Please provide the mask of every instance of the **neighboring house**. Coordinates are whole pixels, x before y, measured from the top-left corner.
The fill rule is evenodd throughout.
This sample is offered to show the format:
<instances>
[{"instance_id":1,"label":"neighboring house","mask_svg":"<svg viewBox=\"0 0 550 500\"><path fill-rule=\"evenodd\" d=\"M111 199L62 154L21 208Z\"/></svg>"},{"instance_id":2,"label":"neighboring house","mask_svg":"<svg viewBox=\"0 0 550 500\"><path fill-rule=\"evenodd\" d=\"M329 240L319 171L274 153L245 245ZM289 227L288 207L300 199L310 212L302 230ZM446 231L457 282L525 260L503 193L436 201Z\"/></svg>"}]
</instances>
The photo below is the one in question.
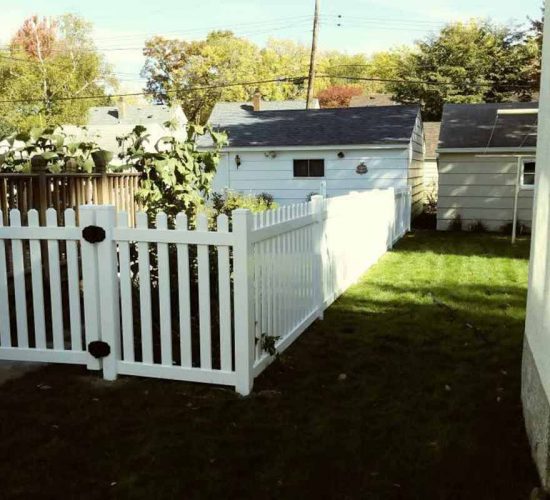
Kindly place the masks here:
<instances>
[{"instance_id":1,"label":"neighboring house","mask_svg":"<svg viewBox=\"0 0 550 500\"><path fill-rule=\"evenodd\" d=\"M350 101L349 107L381 106L398 105L393 99L391 95L387 94L371 94L369 95L365 95L353 96Z\"/></svg>"},{"instance_id":2,"label":"neighboring house","mask_svg":"<svg viewBox=\"0 0 550 500\"><path fill-rule=\"evenodd\" d=\"M437 200L438 190L438 177L437 154L436 152L438 145L441 123L439 122L424 122L425 150L424 175L424 187L426 195L426 202L430 199Z\"/></svg>"},{"instance_id":3,"label":"neighboring house","mask_svg":"<svg viewBox=\"0 0 550 500\"><path fill-rule=\"evenodd\" d=\"M398 106L331 109L255 111L249 106L229 106L225 104L216 106L210 121L211 125L228 133L230 143L225 149L214 182L214 190L229 189L252 194L268 192L281 204L304 202L311 193L320 193L322 180L326 182L327 196L334 196L374 188L412 188L414 214L422 210L423 192L423 167L424 151L422 123L418 106Z\"/></svg>"},{"instance_id":4,"label":"neighboring house","mask_svg":"<svg viewBox=\"0 0 550 500\"><path fill-rule=\"evenodd\" d=\"M156 143L160 138L169 135L184 139L186 134L185 126L187 122L185 115L180 106L171 107L166 105L130 105L122 102L117 106L92 107L88 111L88 121L85 132L75 127L65 125L63 129L69 134L74 133L80 138L85 137L98 143L101 148L117 153L121 151L117 138L126 135L132 131L135 126L140 125L146 127L150 138L145 147L149 150L153 150ZM175 132L165 126L166 122L172 122L176 127Z\"/></svg>"},{"instance_id":5,"label":"neighboring house","mask_svg":"<svg viewBox=\"0 0 550 500\"><path fill-rule=\"evenodd\" d=\"M437 229L448 230L455 219L461 218L464 230L480 221L490 230L501 230L513 220L516 186L518 191L517 216L519 223L530 227L532 217L537 119L533 114L497 115L497 110L524 110L538 107L538 103L501 103L497 104L448 104L444 106L438 151L439 181Z\"/></svg>"}]
</instances>

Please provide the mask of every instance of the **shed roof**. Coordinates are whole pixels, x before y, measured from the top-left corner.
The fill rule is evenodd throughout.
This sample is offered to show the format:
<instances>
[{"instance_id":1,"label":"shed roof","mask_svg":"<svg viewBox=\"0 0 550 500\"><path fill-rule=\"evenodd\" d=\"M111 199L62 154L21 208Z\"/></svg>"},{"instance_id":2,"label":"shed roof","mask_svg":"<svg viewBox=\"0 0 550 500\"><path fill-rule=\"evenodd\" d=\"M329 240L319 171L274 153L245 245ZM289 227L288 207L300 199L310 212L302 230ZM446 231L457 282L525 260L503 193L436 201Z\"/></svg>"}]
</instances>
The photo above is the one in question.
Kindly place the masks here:
<instances>
[{"instance_id":1,"label":"shed roof","mask_svg":"<svg viewBox=\"0 0 550 500\"><path fill-rule=\"evenodd\" d=\"M220 106L209 122L217 129L224 130L229 134L229 147L273 147L296 146L363 145L405 144L410 141L419 111L419 106L392 106L301 110L265 111L257 112L241 106L240 108L227 110Z\"/></svg>"},{"instance_id":2,"label":"shed roof","mask_svg":"<svg viewBox=\"0 0 550 500\"><path fill-rule=\"evenodd\" d=\"M497 116L497 109L529 109L538 108L538 103L534 102L523 103L515 102L513 103L456 104L445 104L443 112L441 130L438 149L453 149L504 148L512 150L520 148L536 146L537 114L503 115Z\"/></svg>"},{"instance_id":3,"label":"shed roof","mask_svg":"<svg viewBox=\"0 0 550 500\"><path fill-rule=\"evenodd\" d=\"M124 114L121 113L120 107L116 106L109 106L91 107L88 112L88 125L111 125L118 124L145 125L155 123L160 125L177 117L181 123L185 121L185 116L180 108L173 107L165 105L135 105L125 104Z\"/></svg>"}]
</instances>

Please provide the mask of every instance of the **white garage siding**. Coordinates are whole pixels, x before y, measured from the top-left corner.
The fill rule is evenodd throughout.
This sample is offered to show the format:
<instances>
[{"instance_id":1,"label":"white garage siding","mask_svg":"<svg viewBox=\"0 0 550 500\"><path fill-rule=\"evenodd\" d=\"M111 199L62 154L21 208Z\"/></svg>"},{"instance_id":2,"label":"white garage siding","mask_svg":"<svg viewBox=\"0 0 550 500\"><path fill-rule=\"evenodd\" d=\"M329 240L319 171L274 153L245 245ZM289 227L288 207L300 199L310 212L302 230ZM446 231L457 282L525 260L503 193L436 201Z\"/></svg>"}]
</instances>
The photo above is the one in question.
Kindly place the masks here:
<instances>
[{"instance_id":1,"label":"white garage siding","mask_svg":"<svg viewBox=\"0 0 550 500\"><path fill-rule=\"evenodd\" d=\"M407 145L400 148L348 148L344 147L325 149L318 148L309 150L272 150L277 155L273 158L265 156L266 150L257 151L241 150L224 153L214 180L214 191L228 189L254 195L264 192L271 193L279 204L286 204L305 201L309 194L313 192L318 193L322 179L326 182L328 196L336 196L355 191L380 188L406 188L409 181L407 169L410 154ZM295 178L293 174L293 159L325 159L325 176L321 178ZM367 165L368 172L363 175L356 173L356 168L362 161ZM235 158L238 154L241 164L237 167ZM338 158L338 152L344 152L345 158Z\"/></svg>"},{"instance_id":2,"label":"white garage siding","mask_svg":"<svg viewBox=\"0 0 550 500\"><path fill-rule=\"evenodd\" d=\"M425 201L427 202L429 197L435 197L437 200L438 192L438 171L437 160L433 159L425 159L424 164L424 187Z\"/></svg>"},{"instance_id":3,"label":"white garage siding","mask_svg":"<svg viewBox=\"0 0 550 500\"><path fill-rule=\"evenodd\" d=\"M422 120L418 114L413 132L410 147L410 165L408 177L408 184L411 188L412 198L412 206L411 208L413 217L422 212L424 201L424 154L425 150L424 141L424 136L422 128Z\"/></svg>"},{"instance_id":4,"label":"white garage siding","mask_svg":"<svg viewBox=\"0 0 550 500\"><path fill-rule=\"evenodd\" d=\"M513 157L507 158L481 158L474 154L440 153L439 160L439 183L437 229L446 231L457 215L461 216L464 229L476 222L481 221L488 229L496 231L512 221L513 217L514 195L517 171L517 159ZM533 198L533 190L524 188L520 191L518 201L518 222L530 227L532 218Z\"/></svg>"}]
</instances>

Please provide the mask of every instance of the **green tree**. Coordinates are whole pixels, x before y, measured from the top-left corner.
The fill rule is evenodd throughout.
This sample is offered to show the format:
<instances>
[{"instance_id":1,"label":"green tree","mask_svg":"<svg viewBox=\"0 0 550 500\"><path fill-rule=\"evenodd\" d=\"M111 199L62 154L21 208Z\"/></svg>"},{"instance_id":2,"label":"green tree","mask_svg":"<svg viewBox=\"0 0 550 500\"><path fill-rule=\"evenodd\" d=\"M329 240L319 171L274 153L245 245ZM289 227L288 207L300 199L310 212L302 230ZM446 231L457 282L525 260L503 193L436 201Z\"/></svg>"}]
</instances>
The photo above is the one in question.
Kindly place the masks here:
<instances>
[{"instance_id":1,"label":"green tree","mask_svg":"<svg viewBox=\"0 0 550 500\"><path fill-rule=\"evenodd\" d=\"M105 86L116 86L116 82L107 64L95 48L91 35L91 24L79 17L68 14L53 20L39 19L35 17L27 19L12 40L9 49L0 52L0 101L17 101L8 103L0 103L1 130L27 129L37 126L41 127L54 124L85 124L87 111L90 106L105 103ZM69 96L98 95L98 100L66 100Z\"/></svg>"},{"instance_id":2,"label":"green tree","mask_svg":"<svg viewBox=\"0 0 550 500\"><path fill-rule=\"evenodd\" d=\"M425 119L439 120L444 102L463 103L490 102L500 102L510 100L530 100L533 93L533 65L537 57L536 43L524 33L511 27L495 25L487 21L471 21L467 23L451 24L442 29L439 34L417 43L416 51L403 59L399 67L398 77L404 81L390 86L398 101L406 103L421 103Z\"/></svg>"},{"instance_id":3,"label":"green tree","mask_svg":"<svg viewBox=\"0 0 550 500\"><path fill-rule=\"evenodd\" d=\"M243 101L248 100L254 91L256 85L221 87L241 81L255 80L258 72L259 50L254 44L227 31L216 31L209 34L205 40L199 41L168 40L162 37L155 37L147 41L144 50L146 62L141 75L147 79L147 90L151 92L156 101L170 104L177 103L181 104L189 120L198 123L205 123L214 105L218 100Z\"/></svg>"}]
</instances>

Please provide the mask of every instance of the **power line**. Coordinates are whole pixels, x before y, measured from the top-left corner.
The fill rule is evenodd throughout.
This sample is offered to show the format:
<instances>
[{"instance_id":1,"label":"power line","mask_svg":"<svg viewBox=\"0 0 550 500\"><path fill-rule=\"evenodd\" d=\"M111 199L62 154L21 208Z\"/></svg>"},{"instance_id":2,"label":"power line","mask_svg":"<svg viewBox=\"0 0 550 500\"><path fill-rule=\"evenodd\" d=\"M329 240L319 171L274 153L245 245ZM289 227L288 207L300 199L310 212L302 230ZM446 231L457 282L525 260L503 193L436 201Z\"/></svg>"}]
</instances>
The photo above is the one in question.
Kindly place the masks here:
<instances>
[{"instance_id":1,"label":"power line","mask_svg":"<svg viewBox=\"0 0 550 500\"><path fill-rule=\"evenodd\" d=\"M171 94L181 92L189 92L203 90L209 90L242 86L250 86L271 83L284 83L298 85L303 85L308 79L308 75L303 76L279 77L270 79L229 83L198 86L188 88L180 90L169 90L164 93ZM418 80L392 79L361 77L357 77L342 75L328 75L316 75L316 78L334 78L355 81L361 81L387 83L420 84L435 86L459 86L455 83L447 82L434 82ZM81 96L73 96L59 97L50 99L51 102L76 100L105 99L117 97L146 96L152 96L153 92L136 92L132 93L109 94L100 96L93 96L89 95ZM24 98L26 99L0 100L0 104L42 102L44 98ZM490 87L494 84L488 83L477 83L479 84L468 83L473 87ZM500 87L510 89L529 88L529 86L510 85Z\"/></svg>"},{"instance_id":2,"label":"power line","mask_svg":"<svg viewBox=\"0 0 550 500\"><path fill-rule=\"evenodd\" d=\"M459 84L452 82L438 82L418 80L394 79L349 76L325 74L326 75L317 75L318 78L328 78L343 79L353 81L367 81L385 83L402 83L424 85L459 87ZM499 88L506 89L527 89L532 88L528 85L499 85ZM473 87L491 87L496 84L494 82L482 83L477 83L467 82L467 85Z\"/></svg>"},{"instance_id":3,"label":"power line","mask_svg":"<svg viewBox=\"0 0 550 500\"><path fill-rule=\"evenodd\" d=\"M282 77L263 80L230 83L199 86L183 89L183 92L189 92L203 90L210 90L240 86L248 86L271 83L282 83L301 84L307 80L307 76L300 76L298 77ZM153 95L153 92L137 92L133 93L110 94L97 96L86 95L82 96L68 96L49 99L50 102L77 100L102 99L107 99L117 97L123 97L142 96ZM44 98L24 98L26 99L0 100L0 104L42 102ZM169 94L180 92L179 90L169 90L164 93Z\"/></svg>"}]
</instances>

